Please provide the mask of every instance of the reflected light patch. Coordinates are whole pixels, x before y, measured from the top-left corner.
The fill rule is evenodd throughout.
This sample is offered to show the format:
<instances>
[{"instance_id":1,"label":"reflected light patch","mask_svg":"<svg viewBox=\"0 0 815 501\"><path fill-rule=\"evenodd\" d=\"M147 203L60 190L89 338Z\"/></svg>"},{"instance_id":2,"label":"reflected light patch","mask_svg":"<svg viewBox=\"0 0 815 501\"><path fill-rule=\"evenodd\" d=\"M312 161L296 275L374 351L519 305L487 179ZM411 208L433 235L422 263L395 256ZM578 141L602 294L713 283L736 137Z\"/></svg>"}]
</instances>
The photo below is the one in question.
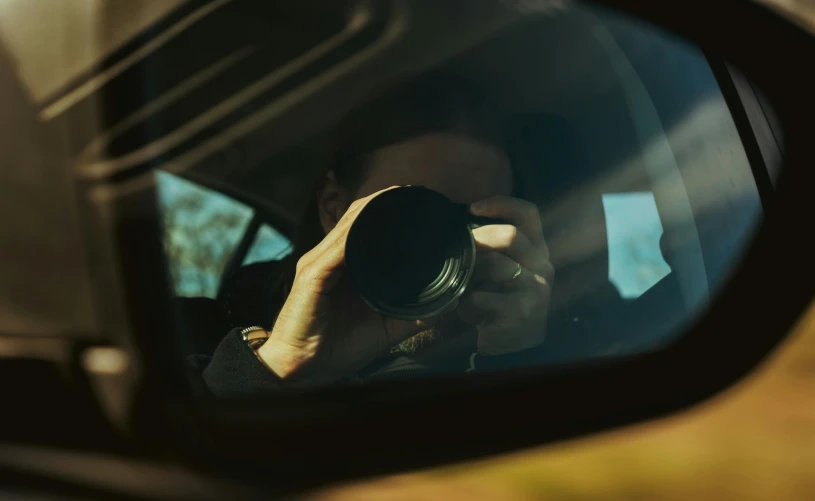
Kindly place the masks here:
<instances>
[{"instance_id":1,"label":"reflected light patch","mask_svg":"<svg viewBox=\"0 0 815 501\"><path fill-rule=\"evenodd\" d=\"M663 229L652 192L632 192L628 193L610 193L602 195L608 237L609 279L624 299L636 299L670 273L671 269L664 259L659 244Z\"/></svg>"}]
</instances>

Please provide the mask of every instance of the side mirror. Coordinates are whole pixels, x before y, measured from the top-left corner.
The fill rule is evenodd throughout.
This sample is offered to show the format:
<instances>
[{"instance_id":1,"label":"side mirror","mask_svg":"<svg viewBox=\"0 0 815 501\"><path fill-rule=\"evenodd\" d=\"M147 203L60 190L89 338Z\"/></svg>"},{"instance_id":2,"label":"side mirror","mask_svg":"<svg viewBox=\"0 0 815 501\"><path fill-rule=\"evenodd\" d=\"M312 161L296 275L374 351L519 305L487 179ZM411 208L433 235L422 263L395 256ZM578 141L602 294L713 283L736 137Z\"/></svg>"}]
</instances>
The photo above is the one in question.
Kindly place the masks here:
<instances>
[{"instance_id":1,"label":"side mirror","mask_svg":"<svg viewBox=\"0 0 815 501\"><path fill-rule=\"evenodd\" d=\"M721 392L752 370L782 338L813 295L813 245L802 237L814 158L808 143L815 80L782 54L813 60L815 40L802 29L754 2L662 1L657 5L622 2L456 2L437 5L416 1L342 2L342 7L291 8L254 0L235 0L190 23L183 40L152 47L134 67L102 84L93 95L102 103L119 103L79 155L76 169L100 334L129 363L111 390L97 393L109 420L148 450L168 449L204 469L289 491L321 483L461 460L562 440L676 412ZM272 332L294 286L299 259L353 214L353 202L391 184L427 184L460 204L500 195L524 199L524 215L507 209L514 236L504 248L480 241L480 256L493 252L518 263L517 270L547 285L547 298L503 303L532 315L544 308L542 328L511 344L519 329L506 327L508 348L483 349L484 322L454 311L446 318L469 325L468 335L415 362L435 369L415 377L370 368L402 348L395 342L339 376L294 381L272 369L246 337L255 325ZM335 142L346 116L398 83L411 96L413 79L440 71L478 83L502 117L482 127L442 119L447 100L424 116L393 112L377 100L357 150ZM189 42L235 32L249 13L257 26L225 41L222 60L184 59ZM364 169L380 161L404 175L426 177L377 177ZM232 378L215 390L206 372L219 359L220 377ZM472 288L499 302L511 287ZM135 96L125 82L159 82ZM298 41L282 55L278 32ZM528 246L538 264L527 264L517 246ZM300 322L312 310L291 308L289 318ZM289 275L269 266L244 268L279 261ZM335 176L340 165L359 175ZM299 218L304 212L314 219L307 229ZM227 335L236 341L218 356ZM232 280L242 269L248 285ZM69 106L62 120L76 120ZM409 109L428 107L419 99Z\"/></svg>"}]
</instances>

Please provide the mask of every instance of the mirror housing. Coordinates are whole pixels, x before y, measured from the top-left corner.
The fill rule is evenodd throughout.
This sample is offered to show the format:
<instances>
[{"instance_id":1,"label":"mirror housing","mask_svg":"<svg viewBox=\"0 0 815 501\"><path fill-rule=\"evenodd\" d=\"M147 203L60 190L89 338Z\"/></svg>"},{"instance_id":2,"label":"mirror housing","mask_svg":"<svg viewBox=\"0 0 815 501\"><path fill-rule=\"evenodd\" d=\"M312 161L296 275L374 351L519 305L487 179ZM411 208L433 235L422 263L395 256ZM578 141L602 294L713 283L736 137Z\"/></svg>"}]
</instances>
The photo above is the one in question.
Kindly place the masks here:
<instances>
[{"instance_id":1,"label":"mirror housing","mask_svg":"<svg viewBox=\"0 0 815 501\"><path fill-rule=\"evenodd\" d=\"M247 154L264 156L301 137L304 126L296 117L316 114L329 103L368 87L375 74L425 67L513 21L535 2L452 2L432 7L421 1L370 2L339 32L344 38L298 68L272 67L261 106L238 105L158 141L145 132L113 147L114 134L107 130L83 153L77 170L88 248L95 264L92 274L101 333L126 352L131 365L102 404L110 417L145 450L170 449L201 468L290 491L333 481L457 461L570 438L657 417L692 406L724 390L748 373L774 348L812 298L815 245L801 237L800 215L811 213L808 202L815 154L808 147L815 80L780 55L794 55L803 61L815 59L815 42L810 34L766 8L751 2L676 0L653 3L609 0L600 2L680 34L733 63L759 85L775 108L786 133L785 169L775 191L767 181L762 188L766 218L744 260L710 306L681 339L662 350L631 357L559 368L542 368L428 381L404 381L285 394L263 403L232 400L207 401L191 398L171 340L174 328L155 197L149 173L159 161L178 171L195 162L214 172L224 168L217 155L244 141L265 146ZM123 98L122 89L114 86L99 91L104 103ZM450 33L449 20L462 11L469 15L456 25L462 33ZM426 39L424 46L439 45L436 52L403 42L411 37ZM194 148L184 143L198 133L210 137ZM382 440L398 431L400 438L384 448ZM495 433L485 434L484 422L489 422ZM432 421L432 428L414 425ZM555 4L541 1L540 8Z\"/></svg>"}]
</instances>

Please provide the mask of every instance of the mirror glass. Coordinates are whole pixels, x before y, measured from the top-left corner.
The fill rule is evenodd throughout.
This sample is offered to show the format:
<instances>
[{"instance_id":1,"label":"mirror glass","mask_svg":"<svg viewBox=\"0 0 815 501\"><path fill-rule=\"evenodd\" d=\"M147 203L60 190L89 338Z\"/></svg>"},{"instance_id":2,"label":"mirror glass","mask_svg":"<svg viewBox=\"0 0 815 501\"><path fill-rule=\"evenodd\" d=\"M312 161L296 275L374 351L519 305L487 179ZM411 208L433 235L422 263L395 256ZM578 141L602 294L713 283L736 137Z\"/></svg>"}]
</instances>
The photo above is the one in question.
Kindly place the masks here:
<instances>
[{"instance_id":1,"label":"mirror glass","mask_svg":"<svg viewBox=\"0 0 815 501\"><path fill-rule=\"evenodd\" d=\"M757 89L718 57L665 31L616 13L571 2L527 14L431 67L384 75L358 96L323 112L309 133L268 158L249 153L253 143L240 141L219 160L230 165L229 176L201 168L159 170L155 178L163 224L166 256L184 363L201 394L233 396L328 384L359 384L408 378L484 372L615 359L661 349L674 342L713 299L740 258L763 214L759 191L771 193L781 135ZM748 141L762 154L747 155Z\"/></svg>"}]
</instances>

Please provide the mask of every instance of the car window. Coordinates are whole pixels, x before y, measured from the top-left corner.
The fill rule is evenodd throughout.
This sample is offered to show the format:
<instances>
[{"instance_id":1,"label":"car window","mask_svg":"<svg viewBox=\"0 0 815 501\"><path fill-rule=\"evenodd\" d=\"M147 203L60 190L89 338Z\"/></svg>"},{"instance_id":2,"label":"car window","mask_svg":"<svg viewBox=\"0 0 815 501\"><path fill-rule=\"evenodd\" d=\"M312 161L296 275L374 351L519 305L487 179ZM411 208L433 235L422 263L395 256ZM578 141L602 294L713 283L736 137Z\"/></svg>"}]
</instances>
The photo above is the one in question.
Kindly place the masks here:
<instances>
[{"instance_id":1,"label":"car window","mask_svg":"<svg viewBox=\"0 0 815 501\"><path fill-rule=\"evenodd\" d=\"M255 213L251 208L229 197L177 176L161 171L157 177L159 198L164 226L164 243L174 290L178 296L216 298L228 265L243 239L251 237L252 243L242 261L244 265L259 261L284 258L291 250L290 240L266 223L249 233L250 223Z\"/></svg>"}]
</instances>

